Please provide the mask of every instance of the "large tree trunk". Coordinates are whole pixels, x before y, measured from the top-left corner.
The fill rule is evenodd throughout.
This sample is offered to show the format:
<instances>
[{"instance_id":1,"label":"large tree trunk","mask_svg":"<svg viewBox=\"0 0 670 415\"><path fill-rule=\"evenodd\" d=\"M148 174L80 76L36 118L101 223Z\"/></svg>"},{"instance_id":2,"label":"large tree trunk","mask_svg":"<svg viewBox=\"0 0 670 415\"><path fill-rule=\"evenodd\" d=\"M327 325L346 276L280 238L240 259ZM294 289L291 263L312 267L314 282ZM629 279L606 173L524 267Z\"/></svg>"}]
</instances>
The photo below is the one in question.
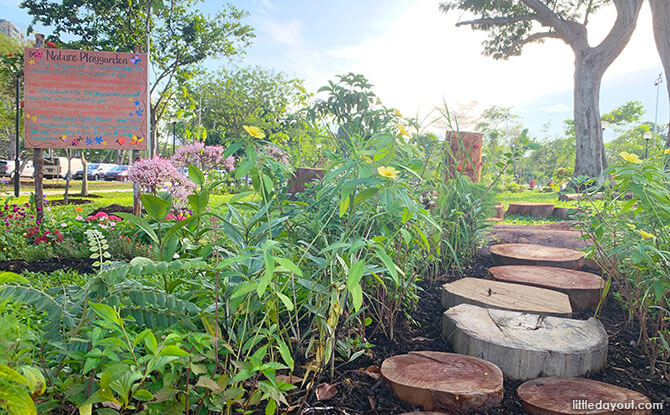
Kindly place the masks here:
<instances>
[{"instance_id":1,"label":"large tree trunk","mask_svg":"<svg viewBox=\"0 0 670 415\"><path fill-rule=\"evenodd\" d=\"M653 27L654 34L658 52L663 65L666 81L666 87L670 98L670 1L666 0L648 0L652 11ZM667 133L666 144L666 148L670 148L670 128Z\"/></svg>"},{"instance_id":2,"label":"large tree trunk","mask_svg":"<svg viewBox=\"0 0 670 415\"><path fill-rule=\"evenodd\" d=\"M574 122L576 142L576 155L574 171L574 176L599 177L607 166L604 147L599 109L599 97L601 80L604 72L594 60L595 56L588 50L576 53L574 81Z\"/></svg>"}]
</instances>

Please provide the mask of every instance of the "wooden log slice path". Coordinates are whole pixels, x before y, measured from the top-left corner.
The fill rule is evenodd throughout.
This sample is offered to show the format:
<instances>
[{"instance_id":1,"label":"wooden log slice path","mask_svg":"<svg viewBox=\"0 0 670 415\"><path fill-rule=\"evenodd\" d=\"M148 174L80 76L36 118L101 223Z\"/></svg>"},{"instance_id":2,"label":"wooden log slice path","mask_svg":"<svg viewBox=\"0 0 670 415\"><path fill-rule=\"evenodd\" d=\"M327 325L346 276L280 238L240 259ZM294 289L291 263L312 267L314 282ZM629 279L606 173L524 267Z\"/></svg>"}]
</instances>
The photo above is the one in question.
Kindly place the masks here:
<instances>
[{"instance_id":1,"label":"wooden log slice path","mask_svg":"<svg viewBox=\"0 0 670 415\"><path fill-rule=\"evenodd\" d=\"M532 244L500 244L489 247L494 262L498 265L526 265L549 266L573 269L579 269L582 267L585 254L586 253L570 249L550 247Z\"/></svg>"},{"instance_id":2,"label":"wooden log slice path","mask_svg":"<svg viewBox=\"0 0 670 415\"><path fill-rule=\"evenodd\" d=\"M501 402L503 398L503 375L500 369L492 363L469 356L449 353L423 351L390 357L384 361L381 367L381 374L390 385L398 398L413 405L421 405L425 411L437 410L457 414L463 414L487 409Z\"/></svg>"},{"instance_id":3,"label":"wooden log slice path","mask_svg":"<svg viewBox=\"0 0 670 415\"><path fill-rule=\"evenodd\" d=\"M577 378L546 377L525 382L517 389L517 393L526 411L531 415L547 415L580 414L598 415L613 414L643 415L652 414L652 410L643 408L650 404L650 399L640 393L613 385L587 379ZM619 404L621 408L587 408L584 403L597 404L601 402L607 404Z\"/></svg>"},{"instance_id":4,"label":"wooden log slice path","mask_svg":"<svg viewBox=\"0 0 670 415\"><path fill-rule=\"evenodd\" d=\"M446 309L463 303L486 307L515 311L529 312L537 314L569 317L573 314L569 298L566 294L551 290L523 285L476 278L465 278L442 285L442 304Z\"/></svg>"},{"instance_id":5,"label":"wooden log slice path","mask_svg":"<svg viewBox=\"0 0 670 415\"><path fill-rule=\"evenodd\" d=\"M462 304L445 311L443 319L443 336L452 346L454 351L483 359L496 364L507 377L516 380L526 380L544 376L580 376L602 369L606 362L608 339L607 334L601 322L593 317L586 320L578 320L479 307L467 304Z\"/></svg>"},{"instance_id":6,"label":"wooden log slice path","mask_svg":"<svg viewBox=\"0 0 670 415\"><path fill-rule=\"evenodd\" d=\"M580 311L593 309L598 305L601 295L601 290L606 282L598 275L586 272L554 267L513 265L491 267L488 271L490 277L496 280L511 283L515 283L555 290L567 294L573 311Z\"/></svg>"}]
</instances>

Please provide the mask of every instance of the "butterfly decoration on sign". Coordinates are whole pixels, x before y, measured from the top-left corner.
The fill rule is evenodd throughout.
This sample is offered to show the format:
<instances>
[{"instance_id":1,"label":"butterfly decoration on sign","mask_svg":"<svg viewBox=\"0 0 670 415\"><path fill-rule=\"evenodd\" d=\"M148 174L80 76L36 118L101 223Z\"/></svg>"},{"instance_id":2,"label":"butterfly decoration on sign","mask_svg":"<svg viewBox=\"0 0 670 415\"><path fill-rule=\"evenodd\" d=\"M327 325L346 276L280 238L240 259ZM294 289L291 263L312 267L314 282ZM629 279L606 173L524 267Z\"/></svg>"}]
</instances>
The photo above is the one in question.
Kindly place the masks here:
<instances>
[{"instance_id":1,"label":"butterfly decoration on sign","mask_svg":"<svg viewBox=\"0 0 670 415\"><path fill-rule=\"evenodd\" d=\"M82 139L82 137L78 137L78 138L72 140L71 145L74 147L78 146L80 142Z\"/></svg>"},{"instance_id":2,"label":"butterfly decoration on sign","mask_svg":"<svg viewBox=\"0 0 670 415\"><path fill-rule=\"evenodd\" d=\"M126 141L125 137L118 137L117 140L116 140L119 145L124 146L125 146L126 142Z\"/></svg>"},{"instance_id":3,"label":"butterfly decoration on sign","mask_svg":"<svg viewBox=\"0 0 670 415\"><path fill-rule=\"evenodd\" d=\"M68 135L61 135L59 138L61 141L66 142L68 141L67 136Z\"/></svg>"},{"instance_id":4,"label":"butterfly decoration on sign","mask_svg":"<svg viewBox=\"0 0 670 415\"><path fill-rule=\"evenodd\" d=\"M139 146L142 141L144 141L144 137L139 137L133 134L131 136L131 145L135 145Z\"/></svg>"},{"instance_id":5,"label":"butterfly decoration on sign","mask_svg":"<svg viewBox=\"0 0 670 415\"><path fill-rule=\"evenodd\" d=\"M136 65L142 60L138 57L140 56L135 55L134 57L129 60L134 64Z\"/></svg>"}]
</instances>

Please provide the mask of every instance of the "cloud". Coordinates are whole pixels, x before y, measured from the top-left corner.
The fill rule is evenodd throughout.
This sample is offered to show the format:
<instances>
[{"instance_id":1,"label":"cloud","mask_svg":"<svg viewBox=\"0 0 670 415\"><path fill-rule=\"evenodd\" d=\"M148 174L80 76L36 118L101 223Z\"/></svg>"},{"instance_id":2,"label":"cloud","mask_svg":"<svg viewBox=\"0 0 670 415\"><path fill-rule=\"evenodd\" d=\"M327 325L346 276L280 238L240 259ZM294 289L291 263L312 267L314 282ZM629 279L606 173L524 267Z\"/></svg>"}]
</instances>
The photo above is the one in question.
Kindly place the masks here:
<instances>
[{"instance_id":1,"label":"cloud","mask_svg":"<svg viewBox=\"0 0 670 415\"><path fill-rule=\"evenodd\" d=\"M568 112L572 111L572 107L566 104L562 103L559 103L554 105L548 106L544 106L537 108L539 110L548 113L557 113Z\"/></svg>"},{"instance_id":2,"label":"cloud","mask_svg":"<svg viewBox=\"0 0 670 415\"><path fill-rule=\"evenodd\" d=\"M301 45L301 37L302 25L300 21L294 18L287 22L277 22L267 15L256 19L258 22L258 30L267 34L274 42L291 47Z\"/></svg>"}]
</instances>

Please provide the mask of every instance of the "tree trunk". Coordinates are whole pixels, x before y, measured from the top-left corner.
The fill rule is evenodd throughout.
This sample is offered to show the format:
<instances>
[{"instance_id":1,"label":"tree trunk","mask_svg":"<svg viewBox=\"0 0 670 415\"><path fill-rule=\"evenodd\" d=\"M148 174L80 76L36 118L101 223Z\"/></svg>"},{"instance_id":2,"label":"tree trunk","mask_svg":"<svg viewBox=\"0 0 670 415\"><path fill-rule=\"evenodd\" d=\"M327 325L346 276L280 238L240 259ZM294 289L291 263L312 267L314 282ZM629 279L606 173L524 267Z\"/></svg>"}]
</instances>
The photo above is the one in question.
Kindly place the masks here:
<instances>
[{"instance_id":1,"label":"tree trunk","mask_svg":"<svg viewBox=\"0 0 670 415\"><path fill-rule=\"evenodd\" d=\"M603 140L599 108L599 98L601 79L605 71L600 68L602 64L594 62L596 58L589 49L582 51L576 51L575 66L574 108L573 106L576 143L576 155L574 171L574 176L600 177L607 165Z\"/></svg>"},{"instance_id":2,"label":"tree trunk","mask_svg":"<svg viewBox=\"0 0 670 415\"><path fill-rule=\"evenodd\" d=\"M80 191L81 196L88 196L88 190L87 169L88 161L87 161L85 152L83 149L81 152L82 169L83 173L82 177L81 192Z\"/></svg>"},{"instance_id":3,"label":"tree trunk","mask_svg":"<svg viewBox=\"0 0 670 415\"><path fill-rule=\"evenodd\" d=\"M63 205L67 205L69 201L69 191L71 176L71 164L72 154L70 149L66 149L65 151L67 159L67 168L65 188L64 194Z\"/></svg>"},{"instance_id":4,"label":"tree trunk","mask_svg":"<svg viewBox=\"0 0 670 415\"><path fill-rule=\"evenodd\" d=\"M667 0L648 0L652 11L653 27L654 34L658 52L664 69L667 91L670 98L670 2ZM666 148L670 148L670 127L666 139Z\"/></svg>"}]
</instances>

